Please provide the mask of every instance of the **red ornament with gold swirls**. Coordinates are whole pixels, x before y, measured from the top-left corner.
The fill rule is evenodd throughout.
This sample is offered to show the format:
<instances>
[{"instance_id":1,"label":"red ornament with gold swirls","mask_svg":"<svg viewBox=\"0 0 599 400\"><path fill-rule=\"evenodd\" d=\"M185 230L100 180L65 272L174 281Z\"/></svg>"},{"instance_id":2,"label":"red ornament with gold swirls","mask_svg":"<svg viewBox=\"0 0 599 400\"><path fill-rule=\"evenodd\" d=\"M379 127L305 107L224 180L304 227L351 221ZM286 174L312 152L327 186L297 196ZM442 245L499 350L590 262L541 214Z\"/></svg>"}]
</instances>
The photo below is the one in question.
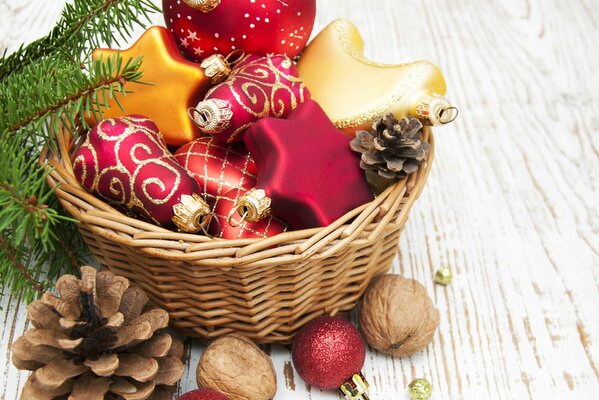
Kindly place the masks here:
<instances>
[{"instance_id":1,"label":"red ornament with gold swirls","mask_svg":"<svg viewBox=\"0 0 599 400\"><path fill-rule=\"evenodd\" d=\"M240 61L235 67L226 81L212 88L207 94L204 100L199 103L195 109L190 110L190 114L196 123L202 131L213 135L223 142L231 143L243 140L243 134L255 122L264 117L285 118L299 105L310 99L310 93L298 76L296 65L286 56L274 56L260 57L250 54Z\"/></svg>"},{"instance_id":2,"label":"red ornament with gold swirls","mask_svg":"<svg viewBox=\"0 0 599 400\"><path fill-rule=\"evenodd\" d=\"M241 49L250 54L266 55L271 54L283 54L293 58L303 50L311 34L314 25L316 13L316 0L261 0L257 1L239 0L163 0L163 9L166 25L177 38L179 46L189 58L198 62L215 53L226 54L235 49Z\"/></svg>"},{"instance_id":3,"label":"red ornament with gold swirls","mask_svg":"<svg viewBox=\"0 0 599 400\"><path fill-rule=\"evenodd\" d=\"M140 115L132 115L126 117L103 120L87 133L83 142L73 156L73 168L75 177L82 186L100 198L112 204L122 206L147 220L170 229L177 227L184 232L197 232L208 224L210 211L207 203L199 196L201 192L197 182L177 161L168 150L162 135L154 122Z\"/></svg>"}]
</instances>

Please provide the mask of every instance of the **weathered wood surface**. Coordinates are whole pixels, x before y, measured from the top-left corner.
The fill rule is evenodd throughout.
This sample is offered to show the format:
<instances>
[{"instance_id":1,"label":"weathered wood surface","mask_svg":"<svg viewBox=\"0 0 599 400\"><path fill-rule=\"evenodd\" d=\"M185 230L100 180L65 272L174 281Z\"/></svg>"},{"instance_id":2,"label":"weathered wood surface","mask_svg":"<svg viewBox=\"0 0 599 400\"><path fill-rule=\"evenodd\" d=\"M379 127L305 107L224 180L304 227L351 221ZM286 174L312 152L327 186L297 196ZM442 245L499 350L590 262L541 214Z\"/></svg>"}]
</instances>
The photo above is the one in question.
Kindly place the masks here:
<instances>
[{"instance_id":1,"label":"weathered wood surface","mask_svg":"<svg viewBox=\"0 0 599 400\"><path fill-rule=\"evenodd\" d=\"M437 130L437 159L427 187L412 213L400 243L401 254L393 269L425 283L443 318L433 344L426 351L409 359L393 359L369 350L364 371L372 382L371 399L407 399L406 386L413 378L425 376L434 384L434 399L590 399L599 397L599 178L599 91L598 66L599 11L594 0L511 0L505 1L445 0L319 0L318 30L339 15L354 20L365 37L370 58L388 62L422 59L435 60L446 74L450 96L463 110L456 124ZM14 48L20 41L29 41L45 33L59 14L63 1L0 0L0 48ZM1 299L0 353L6 360L0 363L0 398L16 400L27 376L11 366L9 346L27 327L25 306L6 292ZM334 399L339 397L308 388L292 370L288 349L278 347L271 349L279 379L279 399ZM190 347L189 368L182 381L180 393L195 388L194 370L203 348L194 342ZM432 284L433 271L444 264L455 269L455 283L446 289Z\"/></svg>"}]
</instances>

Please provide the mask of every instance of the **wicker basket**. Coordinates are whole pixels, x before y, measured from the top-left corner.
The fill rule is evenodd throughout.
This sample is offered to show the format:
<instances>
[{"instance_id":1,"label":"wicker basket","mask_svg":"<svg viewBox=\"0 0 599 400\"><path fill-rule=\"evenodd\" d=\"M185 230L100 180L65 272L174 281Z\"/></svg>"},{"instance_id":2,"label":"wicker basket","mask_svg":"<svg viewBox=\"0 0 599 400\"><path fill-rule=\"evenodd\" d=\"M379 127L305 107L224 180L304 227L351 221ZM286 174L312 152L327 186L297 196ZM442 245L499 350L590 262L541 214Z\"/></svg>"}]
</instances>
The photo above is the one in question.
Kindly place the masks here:
<instances>
[{"instance_id":1,"label":"wicker basket","mask_svg":"<svg viewBox=\"0 0 599 400\"><path fill-rule=\"evenodd\" d=\"M128 217L86 192L76 181L70 159L73 143L68 134L59 135L57 151L46 151L42 158L52 167L48 180L65 209L80 222L79 229L91 251L101 266L129 279L147 291L153 302L169 312L172 325L184 334L209 340L231 333L243 334L259 343L289 343L298 329L311 320L325 314L332 315L353 309L374 276L388 271L397 252L399 236L414 202L421 193L431 167L434 154L434 144L431 129L426 127L424 137L432 146L427 162L421 166L418 172L389 188L372 202L350 212L328 227L284 233L267 239L221 240L198 235L177 233Z\"/></svg>"}]
</instances>

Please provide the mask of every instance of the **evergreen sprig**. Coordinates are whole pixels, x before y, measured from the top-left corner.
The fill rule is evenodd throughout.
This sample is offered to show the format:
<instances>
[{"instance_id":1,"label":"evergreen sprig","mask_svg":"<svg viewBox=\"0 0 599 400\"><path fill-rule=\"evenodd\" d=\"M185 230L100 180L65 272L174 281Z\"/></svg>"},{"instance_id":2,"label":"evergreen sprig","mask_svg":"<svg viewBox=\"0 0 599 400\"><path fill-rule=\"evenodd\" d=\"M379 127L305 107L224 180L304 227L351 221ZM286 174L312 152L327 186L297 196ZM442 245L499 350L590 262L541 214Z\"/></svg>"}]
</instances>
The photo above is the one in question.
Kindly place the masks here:
<instances>
[{"instance_id":1,"label":"evergreen sprig","mask_svg":"<svg viewBox=\"0 0 599 400\"><path fill-rule=\"evenodd\" d=\"M149 13L160 10L149 0L76 0L72 3L65 5L60 20L48 35L27 45L23 45L9 56L5 53L0 62L0 82L12 74L36 61L46 58L54 58L78 60L82 56L89 55L90 51L102 45L113 46L120 39L127 38L135 25L143 25L144 20L149 21Z\"/></svg>"},{"instance_id":2,"label":"evergreen sprig","mask_svg":"<svg viewBox=\"0 0 599 400\"><path fill-rule=\"evenodd\" d=\"M101 110L105 107L108 97L115 97L115 92L126 93L125 86L127 82L139 82L142 75L141 68L142 58L123 60L118 52L112 57L106 60L97 60L90 64L90 68L82 68L80 64L64 63L46 59L26 67L20 73L9 76L7 80L0 84L0 135L11 134L31 125L37 129L30 130L34 135L48 132L44 129L50 115L60 115L65 126L76 126L75 118L85 125L84 113L91 113L101 117Z\"/></svg>"},{"instance_id":3,"label":"evergreen sprig","mask_svg":"<svg viewBox=\"0 0 599 400\"><path fill-rule=\"evenodd\" d=\"M0 167L0 288L24 293L26 299L31 300L52 285L56 278L66 272L74 272L77 266L86 259L87 252L74 220L62 209L57 198L45 181L51 170L45 165L39 165L40 154L44 145L54 148L57 140L50 133L64 127L86 127L84 115L89 112L100 119L109 97L127 93L126 87L128 82L142 83L142 58L123 60L119 53L107 59L90 62L89 56L94 48L113 45L120 38L127 38L135 24L142 25L149 13L158 10L150 0L74 0L64 8L61 19L48 35L0 59Z\"/></svg>"}]
</instances>

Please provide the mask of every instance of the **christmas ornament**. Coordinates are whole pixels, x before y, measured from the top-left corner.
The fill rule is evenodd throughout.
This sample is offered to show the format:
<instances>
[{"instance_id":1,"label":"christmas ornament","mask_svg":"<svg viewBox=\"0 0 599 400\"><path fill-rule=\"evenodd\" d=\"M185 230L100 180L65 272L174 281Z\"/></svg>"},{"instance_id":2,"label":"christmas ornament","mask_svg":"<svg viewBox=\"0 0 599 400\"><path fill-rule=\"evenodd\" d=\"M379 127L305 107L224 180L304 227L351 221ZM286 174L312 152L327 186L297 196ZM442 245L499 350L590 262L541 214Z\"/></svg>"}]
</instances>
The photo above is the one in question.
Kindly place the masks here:
<instances>
[{"instance_id":1,"label":"christmas ornament","mask_svg":"<svg viewBox=\"0 0 599 400\"><path fill-rule=\"evenodd\" d=\"M176 227L185 232L197 232L206 228L210 220L210 210L208 205L200 196L201 191L195 179L182 167L168 150L158 127L150 120L142 116L133 115L124 118L108 119L97 124L86 136L84 141L73 156L73 166L74 174L80 184L89 191L111 204L121 205L147 220L168 228Z\"/></svg>"},{"instance_id":2,"label":"christmas ornament","mask_svg":"<svg viewBox=\"0 0 599 400\"><path fill-rule=\"evenodd\" d=\"M217 391L208 389L201 389L199 390L195 390L187 393L177 398L177 400L230 400L228 397Z\"/></svg>"},{"instance_id":3,"label":"christmas ornament","mask_svg":"<svg viewBox=\"0 0 599 400\"><path fill-rule=\"evenodd\" d=\"M233 217L230 225L227 221L239 198L255 185L256 181L257 168L247 149L243 143L224 144L211 137L205 137L196 140L180 148L175 154L176 159L191 173L199 184L201 189L201 195L211 207L212 213L215 218L209 228L209 232L212 236L225 239L264 238L286 231L288 227L285 223L271 216L259 222L239 221Z\"/></svg>"},{"instance_id":4,"label":"christmas ornament","mask_svg":"<svg viewBox=\"0 0 599 400\"><path fill-rule=\"evenodd\" d=\"M453 279L453 273L451 269L447 267L441 267L436 271L435 276L435 282L442 285L446 286L452 283Z\"/></svg>"},{"instance_id":5,"label":"christmas ornament","mask_svg":"<svg viewBox=\"0 0 599 400\"><path fill-rule=\"evenodd\" d=\"M232 400L269 400L275 397L276 391L276 377L272 360L249 339L235 335L229 335L216 340L207 348L200 360L197 370L197 382L200 387L217 390L225 394Z\"/></svg>"},{"instance_id":6,"label":"christmas ornament","mask_svg":"<svg viewBox=\"0 0 599 400\"><path fill-rule=\"evenodd\" d=\"M159 309L146 309L148 298L142 289L131 287L128 280L106 271L98 273L93 267L81 267L81 280L71 275L63 275L55 285L60 297L47 293L29 305L27 312L33 326L12 345L12 358L16 368L34 371L23 388L21 400L35 400L61 398L76 400L100 400L106 398L141 399L170 397L185 370L181 360L184 350L183 345L161 329L168 327L169 316L166 311Z\"/></svg>"},{"instance_id":7,"label":"christmas ornament","mask_svg":"<svg viewBox=\"0 0 599 400\"><path fill-rule=\"evenodd\" d=\"M425 379L414 379L409 385L409 394L411 400L427 400L431 397L432 393L432 387L430 383Z\"/></svg>"},{"instance_id":8,"label":"christmas ornament","mask_svg":"<svg viewBox=\"0 0 599 400\"><path fill-rule=\"evenodd\" d=\"M292 348L292 357L295 368L304 381L313 386L326 390L339 389L342 385L347 389L356 385L350 381L357 381L364 392L346 398L358 400L368 398L366 392L368 387L360 373L365 360L365 346L358 330L346 320L336 317L322 317L307 324L299 331L294 340Z\"/></svg>"},{"instance_id":9,"label":"christmas ornament","mask_svg":"<svg viewBox=\"0 0 599 400\"><path fill-rule=\"evenodd\" d=\"M256 185L257 167L249 152L243 143L225 144L218 141L212 137L203 137L187 144L180 148L174 155L177 160L197 181L201 189L200 195L214 208L219 201L226 201L223 197L227 192L234 191L228 195L235 199Z\"/></svg>"},{"instance_id":10,"label":"christmas ornament","mask_svg":"<svg viewBox=\"0 0 599 400\"><path fill-rule=\"evenodd\" d=\"M364 43L356 27L348 20L338 19L325 28L308 46L299 60L298 67L299 74L311 92L313 97L324 109L337 127L353 137L355 131L371 125L373 121L385 114L391 112L399 118L409 115L422 119L425 123L433 125L447 124L457 117L457 109L441 96L445 94L446 88L444 79L438 68L427 60L398 65L384 65L366 59L363 55Z\"/></svg>"},{"instance_id":11,"label":"christmas ornament","mask_svg":"<svg viewBox=\"0 0 599 400\"><path fill-rule=\"evenodd\" d=\"M266 238L288 231L290 228L286 223L272 215L266 216L262 219L252 222L244 219L236 212L238 203L240 198L245 192L239 194L237 190L233 189L217 199L217 203L213 210L214 221L210 225L209 230L210 236L227 239Z\"/></svg>"},{"instance_id":12,"label":"christmas ornament","mask_svg":"<svg viewBox=\"0 0 599 400\"><path fill-rule=\"evenodd\" d=\"M210 90L203 101L199 102L196 108L188 110L191 117L203 132L215 135L221 141L230 143L243 140L243 134L252 124L261 118L269 117L285 118L300 104L309 99L310 95L302 82L297 76L296 67L290 59L284 56L271 56L261 57L250 55L241 60L231 73L226 81Z\"/></svg>"},{"instance_id":13,"label":"christmas ornament","mask_svg":"<svg viewBox=\"0 0 599 400\"><path fill-rule=\"evenodd\" d=\"M406 279L398 275L384 275L375 279L367 289L362 301L359 317L361 330L368 344L381 352L395 356L409 356L424 349L431 342L439 322L439 313L435 308L424 287L416 281L411 279Z\"/></svg>"},{"instance_id":14,"label":"christmas ornament","mask_svg":"<svg viewBox=\"0 0 599 400\"><path fill-rule=\"evenodd\" d=\"M258 121L247 133L245 141L258 166L258 177L255 190L250 191L240 198L238 205L238 213L247 221L257 221L272 213L291 225L295 229L300 229L327 226L354 208L371 201L373 197L358 162L357 156L349 147L350 139L337 130L316 102L308 101L291 114L287 120L269 118Z\"/></svg>"},{"instance_id":15,"label":"christmas ornament","mask_svg":"<svg viewBox=\"0 0 599 400\"><path fill-rule=\"evenodd\" d=\"M230 69L228 60L222 58L213 58L201 66L183 58L178 49L173 36L166 28L155 26L148 29L132 47L126 50L99 49L94 51L92 56L94 60L111 58L119 51L125 64L131 58L143 57L143 81L152 84L128 83L125 89L132 92L124 96L117 93L115 97L106 94L108 109L102 111L102 118L99 113L95 115L91 112L86 114L86 120L91 127L101 119L121 117L130 114L143 114L157 123L168 145L181 145L194 139L199 133L198 129L188 118L187 109L202 99L213 83L224 77ZM232 62L237 58L234 54Z\"/></svg>"},{"instance_id":16,"label":"christmas ornament","mask_svg":"<svg viewBox=\"0 0 599 400\"><path fill-rule=\"evenodd\" d=\"M380 177L390 180L397 180L417 171L420 164L425 161L430 149L430 144L422 140L422 123L417 119L409 117L399 121L390 113L373 123L373 132L363 131L357 131L356 138L351 141L351 148L361 154L360 167L368 171L375 171Z\"/></svg>"},{"instance_id":17,"label":"christmas ornament","mask_svg":"<svg viewBox=\"0 0 599 400\"><path fill-rule=\"evenodd\" d=\"M243 49L246 53L259 55L280 54L293 58L304 48L311 34L315 19L316 9L316 0L261 0L260 2L243 0L216 1L212 0L163 0L163 8L166 25L176 37L182 51L191 59L199 62L206 57L218 53L225 54L235 49Z\"/></svg>"}]
</instances>

